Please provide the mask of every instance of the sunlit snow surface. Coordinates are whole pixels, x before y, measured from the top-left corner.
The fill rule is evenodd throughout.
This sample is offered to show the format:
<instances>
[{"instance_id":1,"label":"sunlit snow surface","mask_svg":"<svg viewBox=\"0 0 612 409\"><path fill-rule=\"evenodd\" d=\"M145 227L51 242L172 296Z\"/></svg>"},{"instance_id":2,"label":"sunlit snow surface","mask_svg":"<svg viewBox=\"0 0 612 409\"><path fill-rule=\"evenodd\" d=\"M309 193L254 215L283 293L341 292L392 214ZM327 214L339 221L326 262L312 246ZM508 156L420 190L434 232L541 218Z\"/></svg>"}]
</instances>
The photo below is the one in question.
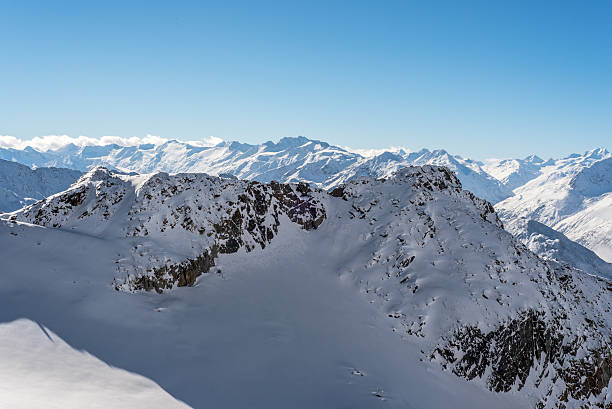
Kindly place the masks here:
<instances>
[{"instance_id":1,"label":"sunlit snow surface","mask_svg":"<svg viewBox=\"0 0 612 409\"><path fill-rule=\"evenodd\" d=\"M3 222L0 231L3 242L0 254L5 261L0 292L2 331L20 316L35 320L60 336L74 348L86 351L110 365L150 378L175 397L195 407L243 407L264 408L297 407L372 408L376 407L419 408L459 407L478 408L525 406L517 396L497 396L418 359L418 350L391 330L392 324L358 290L349 277L339 274L342 261L315 257L318 240L311 235L297 235L287 232L269 248L246 255L223 257L218 265L222 273L203 276L195 288L180 288L168 294L143 293L127 294L110 289L114 243L73 233L25 225L9 226ZM87 374L83 392L65 397L51 389L63 381L52 364L24 368L32 380L54 378L49 384L29 383L20 384L19 395L9 395L13 402L28 404L31 395L62 403L58 407L83 407L81 398L108 403L102 407L131 407L121 401L122 394L147 384L140 378L130 382L127 374L99 370L100 362L86 354L87 359L73 359L74 372ZM34 348L49 349L49 341L38 326L17 320L36 336L30 342ZM2 333L3 356L13 351L16 340ZM43 353L53 362L67 358L54 350ZM22 373L8 370L3 361L1 372L8 378ZM62 343L61 354L77 353ZM163 395L163 391L146 391L142 393ZM172 407L178 403L169 402L158 407ZM114 401L106 394L117 394L118 401ZM103 379L99 382L89 382L97 376Z\"/></svg>"},{"instance_id":2,"label":"sunlit snow surface","mask_svg":"<svg viewBox=\"0 0 612 409\"><path fill-rule=\"evenodd\" d=\"M28 319L21 319L10 322L0 323L0 407L15 409L48 408L89 408L93 409L116 408L186 408L188 406L176 400L151 380L115 367L110 366L84 351L75 350L50 330Z\"/></svg>"},{"instance_id":3,"label":"sunlit snow surface","mask_svg":"<svg viewBox=\"0 0 612 409\"><path fill-rule=\"evenodd\" d=\"M562 233L570 239L576 241L594 252L607 262L612 262L612 154L602 149L587 152L583 155L573 155L542 167L539 175L513 191L515 195L495 205L497 210L511 232L518 234L525 231L518 226L524 226L524 219L537 221Z\"/></svg>"},{"instance_id":4,"label":"sunlit snow surface","mask_svg":"<svg viewBox=\"0 0 612 409\"><path fill-rule=\"evenodd\" d=\"M194 257L213 244L215 226L232 216L251 185L245 181L213 178L200 174L118 175L103 169L93 169L68 191L3 217L0 223L0 256L3 260L0 287L0 323L25 318L41 324L78 350L83 350L110 365L150 378L174 397L195 407L404 407L427 408L532 407L548 387L562 387L548 376L541 384L536 375L542 369L534 365L521 391L516 383L508 393L494 394L486 390L483 377L467 382L442 369L441 363L428 357L456 328L470 325L486 333L531 308L550 321L564 314L559 331L565 336L586 334L579 353L598 343L595 333L608 340L611 326L609 292L602 280L570 269L553 270L502 229L489 204L460 189L458 180L443 167L404 168L388 180L360 179L349 183L338 195L316 190L303 197L316 199L326 210L326 220L315 230L306 231L281 212L279 229L266 247L220 255L213 269L199 278L194 287L174 288L162 294L115 289L117 281L168 263ZM262 223L271 222L272 214L262 214ZM246 244L250 239L246 230L239 230Z\"/></svg>"},{"instance_id":5,"label":"sunlit snow surface","mask_svg":"<svg viewBox=\"0 0 612 409\"><path fill-rule=\"evenodd\" d=\"M37 150L15 141L0 149L0 159L19 162L28 166L56 166L86 171L93 166L102 165L130 172L146 173L158 171L173 172L203 172L266 182L273 180L284 182L305 181L322 188L332 188L357 177L389 177L392 173L405 166L430 164L445 166L457 173L465 189L497 205L504 222L514 234L523 234L512 222L518 218L527 219L521 225L532 219L558 231L591 250L608 262L612 262L612 174L611 170L612 156L603 148L593 150L559 159L545 160L533 155L522 159L492 159L481 162L453 155L441 149L412 151L400 148L361 151L336 146L303 137L283 138L279 141L254 145L236 142L221 142L216 145L186 142L149 137L146 144L137 139L117 140L108 137L98 141L81 138L62 137L36 140L31 143ZM49 194L63 190L56 187L58 180L66 186L65 179L49 178L42 184L28 177L20 178L11 171L5 182L0 173L0 210L11 211L44 196L39 191ZM571 263L575 257L570 256L563 261ZM47 143L54 139L57 143Z\"/></svg>"},{"instance_id":6,"label":"sunlit snow surface","mask_svg":"<svg viewBox=\"0 0 612 409\"><path fill-rule=\"evenodd\" d=\"M493 239L494 246L510 244L511 237L480 216L481 211L465 193L452 192L429 204L434 218L454 228L438 236L451 253L441 256L436 240L411 245L414 239L421 240L426 230L416 211L407 200L424 200L411 185L413 169L390 183L356 184L350 188L363 197L355 205L373 213L366 219L351 218L351 203L319 192L328 209L327 220L315 231L306 231L283 217L277 237L263 250L221 255L212 271L199 278L195 287L177 288L163 294L115 291L112 284L117 277L117 262L128 263L135 243L149 249L145 255L166 254L178 257L194 251L192 245L201 235L177 229L167 234L152 230L167 209L174 208L192 193L185 192L164 203L159 196L148 206L151 234L145 237L125 237L129 225L128 210L152 189L143 176L122 177L129 192L110 211L113 215L108 221L95 211L83 219L78 218L84 208L67 215L54 215L66 225L61 229L0 220L0 256L3 262L0 290L0 320L6 324L23 317L43 325L74 348L85 351L108 364L151 379L176 398L194 407L230 407L435 408L452 406L462 408L529 407L522 393L495 394L484 389L481 381L468 382L440 369L439 364L425 359L421 349L433 347L439 335L453 326L459 316L486 327L485 316L498 317L503 308L481 297L483 290L493 296L495 283L481 283L482 278L465 276L473 262L457 264L464 251L451 237L458 231L471 246L483 238L479 228L504 237L502 243ZM416 276L404 286L398 286L398 279L382 280L398 244L405 241L417 253ZM82 181L112 203L113 192L125 185L107 185L104 174L94 171ZM407 322L389 317L399 312L411 319L422 313L426 320L423 343L405 334ZM245 182L215 181L226 185L219 200L230 200L234 194L230 183L245 187ZM212 182L200 175L190 186L195 190ZM473 287L479 302L466 301L466 286ZM474 266L490 258L487 252L503 248L486 247ZM161 187L183 179L160 175ZM517 309L527 301L506 299ZM518 284L512 288L531 295L529 288ZM412 286L418 283L422 289L415 296ZM483 316L483 305L494 307ZM368 223L370 216L378 219L375 224ZM93 206L88 200L82 206Z\"/></svg>"}]
</instances>

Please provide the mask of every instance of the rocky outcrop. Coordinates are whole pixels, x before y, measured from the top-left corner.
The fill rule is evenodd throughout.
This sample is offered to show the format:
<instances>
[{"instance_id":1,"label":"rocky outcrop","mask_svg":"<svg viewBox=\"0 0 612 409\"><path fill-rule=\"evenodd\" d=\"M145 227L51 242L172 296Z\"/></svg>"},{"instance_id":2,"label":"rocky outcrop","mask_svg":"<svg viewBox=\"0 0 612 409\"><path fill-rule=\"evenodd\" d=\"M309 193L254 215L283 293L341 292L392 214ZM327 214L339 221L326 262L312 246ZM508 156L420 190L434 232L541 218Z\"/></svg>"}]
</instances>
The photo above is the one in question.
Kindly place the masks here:
<instances>
[{"instance_id":1,"label":"rocky outcrop","mask_svg":"<svg viewBox=\"0 0 612 409\"><path fill-rule=\"evenodd\" d=\"M430 355L430 359L440 362L443 368L451 370L455 375L471 380L478 378L484 379L488 388L496 392L520 391L527 385L545 390L535 408L566 408L570 401L581 407L611 408L612 404L602 392L607 388L612 377L612 342L600 334L607 332L603 327L580 336L566 331L568 324L565 314L560 313L554 320L546 320L543 313L535 310L527 310L500 324L493 330L486 332L475 326L464 326L459 328ZM590 320L586 323L593 328L596 324Z\"/></svg>"},{"instance_id":2,"label":"rocky outcrop","mask_svg":"<svg viewBox=\"0 0 612 409\"><path fill-rule=\"evenodd\" d=\"M195 284L197 277L207 272L215 265L214 261L218 253L218 248L215 246L210 250L205 252L194 259L189 259L181 263L167 266L167 264L159 268L153 269L152 274L143 274L123 282L117 282L114 289L119 290L126 285L133 291L140 290L150 291L155 290L158 294L175 286L190 286Z\"/></svg>"},{"instance_id":3,"label":"rocky outcrop","mask_svg":"<svg viewBox=\"0 0 612 409\"><path fill-rule=\"evenodd\" d=\"M193 285L197 277L209 270L218 254L231 254L243 249L248 253L258 248L263 249L276 237L283 215L305 230L314 230L326 219L326 212L319 198L324 192L312 189L307 183L283 184L277 182L263 183L219 179L206 176L207 180L216 186L203 200L195 200L191 203L184 202L169 209L169 214L162 219L161 225L153 223L147 211L182 195L202 196L203 189L193 192L197 177L193 175L177 175L172 177L162 174L150 179L141 189L137 205L132 207L129 213L132 219L141 222L128 230L127 236L144 237L155 231L166 232L181 230L202 236L202 241L209 243L201 254L184 262L166 264L130 278L127 282L119 285L134 290L153 290L160 292L173 287ZM166 183L170 178L175 178L170 185Z\"/></svg>"},{"instance_id":4,"label":"rocky outcrop","mask_svg":"<svg viewBox=\"0 0 612 409\"><path fill-rule=\"evenodd\" d=\"M25 207L19 217L15 214L8 218L12 220L25 220L38 225L58 228L67 227L76 219L83 220L95 215L99 216L104 220L109 220L116 210L116 206L121 202L125 195L128 187L125 182L117 175L105 168L100 167L93 170L83 176L67 190Z\"/></svg>"}]
</instances>

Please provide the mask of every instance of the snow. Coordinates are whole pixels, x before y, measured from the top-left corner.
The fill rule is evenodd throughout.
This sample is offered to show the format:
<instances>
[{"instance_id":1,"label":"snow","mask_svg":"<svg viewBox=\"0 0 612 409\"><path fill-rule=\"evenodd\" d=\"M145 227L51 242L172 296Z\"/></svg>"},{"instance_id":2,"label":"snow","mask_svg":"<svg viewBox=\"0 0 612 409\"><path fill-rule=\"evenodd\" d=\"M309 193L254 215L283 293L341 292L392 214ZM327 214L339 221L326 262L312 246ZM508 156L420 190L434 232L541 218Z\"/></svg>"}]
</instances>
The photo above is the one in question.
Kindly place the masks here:
<instances>
[{"instance_id":1,"label":"snow","mask_svg":"<svg viewBox=\"0 0 612 409\"><path fill-rule=\"evenodd\" d=\"M13 409L46 408L66 409L87 407L92 409L101 408L187 408L187 406L173 398L156 384L147 378L108 365L86 352L75 350L50 330L28 319L16 319L18 320L0 323L0 406Z\"/></svg>"},{"instance_id":2,"label":"snow","mask_svg":"<svg viewBox=\"0 0 612 409\"><path fill-rule=\"evenodd\" d=\"M286 231L270 247L251 255L223 256L218 265L222 273L204 276L196 287L179 289L163 295L147 293L127 294L109 289L114 247L112 242L69 232L19 224L9 228L17 231L19 238L2 233L2 237L14 239L3 279L15 287L1 290L2 307L0 314L3 322L22 315L41 322L80 349L84 349L111 365L144 375L158 383L174 396L195 407L268 407L436 408L452 404L456 407L476 408L524 406L519 396L499 397L418 360L418 349L405 342L392 331L389 320L368 302L348 278L341 279L329 268L337 268L337 260L311 257L314 252L329 244L312 235ZM365 376L353 375L356 369Z\"/></svg>"},{"instance_id":3,"label":"snow","mask_svg":"<svg viewBox=\"0 0 612 409\"><path fill-rule=\"evenodd\" d=\"M544 225L534 220L523 220L516 223L526 223L526 226L515 226L516 230L519 231L518 238L524 242L531 251L548 260L552 260L572 266L590 274L603 277L608 279L612 279L612 264L606 262L600 258L592 251L569 239L563 234Z\"/></svg>"},{"instance_id":4,"label":"snow","mask_svg":"<svg viewBox=\"0 0 612 409\"><path fill-rule=\"evenodd\" d=\"M176 398L194 407L412 407L425 408L532 407L547 391L536 386L535 372L524 389L497 395L487 390L485 378L468 382L445 370L429 354L458 328L469 324L486 331L532 307L551 320L561 310L566 316L567 335L585 333L585 348L597 343L598 332L587 325L587 321L601 323L602 338L610 335L610 294L601 280L578 271L552 266L536 257L503 230L490 204L461 189L459 181L443 167L407 167L385 180L357 179L347 183L337 195L316 189L299 199L325 211L325 221L316 229L306 230L284 211L278 213L278 230L264 248L258 245L257 230L239 229L242 244L236 253L220 254L210 272L199 277L194 287L175 287L160 294L115 285L169 263L177 263L202 253L222 238L216 227L242 207L238 198L257 186L245 181L216 178L201 174L117 174L101 168L92 169L67 191L0 218L0 254L3 264L0 292L0 323L25 318L42 324L77 349L84 350L108 364L147 377ZM570 274L574 289L570 296L553 268L559 268L559 274ZM262 226L273 227L276 216L269 210L258 219Z\"/></svg>"},{"instance_id":5,"label":"snow","mask_svg":"<svg viewBox=\"0 0 612 409\"><path fill-rule=\"evenodd\" d=\"M307 182L324 189L330 189L348 181L361 177L388 177L405 166L431 164L445 166L456 172L464 188L496 205L504 222L514 234L525 233L514 228L514 221L520 219L532 219L563 233L566 237L595 252L603 259L612 262L612 224L610 194L612 190L611 154L601 147L582 154L575 154L559 160L552 159L544 160L534 155L521 159L492 159L480 162L450 154L443 149L411 151L401 148L359 150L334 146L327 143L302 137L288 138L256 145L216 140L205 143L191 143L148 136L143 139L107 137L97 140L85 138L51 137L31 141L34 150L23 142L7 141L0 150L0 158L23 163L29 166L63 166L85 171L98 164L129 172L148 173L162 171L170 173L183 172L203 172L228 178L234 177L265 182L276 180L283 182ZM45 190L36 187L42 184L25 177L19 177L9 172L10 176L0 183L0 210L12 211L32 202L29 198L38 199L66 188L50 180L41 185L54 188ZM18 188L32 186L41 193L34 194L23 192ZM581 258L585 254L565 257L569 261Z\"/></svg>"},{"instance_id":6,"label":"snow","mask_svg":"<svg viewBox=\"0 0 612 409\"><path fill-rule=\"evenodd\" d=\"M302 137L288 138L275 142L269 142L259 145L253 145L236 142L224 142L211 146L194 145L174 140L166 141L144 148L119 144L95 145L63 145L60 149L41 151L0 148L0 158L13 159L29 166L63 166L85 171L96 165L102 165L110 168L141 173L160 171L171 173L184 172L203 172L213 175L230 174L239 178L267 182L274 180L289 182L305 181L326 189L336 186L348 180L363 176L370 177L387 177L400 168L405 166L430 164L446 166L457 172L465 188L493 202L509 197L510 193L499 181L485 172L477 162L451 155L443 150L411 152L405 149L396 149L359 151L333 146L327 143Z\"/></svg>"},{"instance_id":7,"label":"snow","mask_svg":"<svg viewBox=\"0 0 612 409\"><path fill-rule=\"evenodd\" d=\"M532 219L562 233L570 239L575 241L593 251L605 261L612 261L612 166L612 154L602 149L596 149L581 155L572 155L567 158L550 163L541 169L541 174L524 185L514 190L514 196L496 204L496 208L509 230L516 234L522 233L515 223L519 220Z\"/></svg>"},{"instance_id":8,"label":"snow","mask_svg":"<svg viewBox=\"0 0 612 409\"><path fill-rule=\"evenodd\" d=\"M541 168L549 163L534 155L521 159L494 159L486 160L483 170L501 182L505 188L511 191L523 185L540 174Z\"/></svg>"},{"instance_id":9,"label":"snow","mask_svg":"<svg viewBox=\"0 0 612 409\"><path fill-rule=\"evenodd\" d=\"M6 212L16 210L26 205L66 189L81 176L81 172L69 169L53 168L42 168L30 169L29 167L13 162L0 159L0 212Z\"/></svg>"}]
</instances>

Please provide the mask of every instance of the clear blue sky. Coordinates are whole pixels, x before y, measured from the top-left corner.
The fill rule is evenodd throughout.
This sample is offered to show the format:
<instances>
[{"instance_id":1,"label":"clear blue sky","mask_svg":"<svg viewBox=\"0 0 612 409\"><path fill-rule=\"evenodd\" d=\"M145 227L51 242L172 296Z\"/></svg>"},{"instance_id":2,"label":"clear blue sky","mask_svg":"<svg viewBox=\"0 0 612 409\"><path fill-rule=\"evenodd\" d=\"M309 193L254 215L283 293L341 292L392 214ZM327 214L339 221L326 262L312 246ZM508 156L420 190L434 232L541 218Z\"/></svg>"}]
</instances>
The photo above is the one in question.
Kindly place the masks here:
<instances>
[{"instance_id":1,"label":"clear blue sky","mask_svg":"<svg viewBox=\"0 0 612 409\"><path fill-rule=\"evenodd\" d=\"M256 143L285 136L304 135L342 145L364 148L402 145L412 149L444 147L451 152L477 158L528 155L557 156L598 146L612 147L612 1L458 1L282 2L78 1L0 1L0 134L29 138L45 134L143 136L148 133L170 138L199 139L212 135L225 139Z\"/></svg>"}]
</instances>

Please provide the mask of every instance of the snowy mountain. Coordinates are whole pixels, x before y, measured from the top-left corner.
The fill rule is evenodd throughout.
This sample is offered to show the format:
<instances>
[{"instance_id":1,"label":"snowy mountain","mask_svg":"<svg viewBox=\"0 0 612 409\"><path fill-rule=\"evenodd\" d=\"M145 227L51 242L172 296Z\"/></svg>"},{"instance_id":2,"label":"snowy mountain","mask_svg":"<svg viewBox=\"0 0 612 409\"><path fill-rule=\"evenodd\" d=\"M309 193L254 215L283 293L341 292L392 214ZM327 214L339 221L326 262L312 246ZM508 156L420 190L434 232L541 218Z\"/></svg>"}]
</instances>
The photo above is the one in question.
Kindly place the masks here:
<instances>
[{"instance_id":1,"label":"snowy mountain","mask_svg":"<svg viewBox=\"0 0 612 409\"><path fill-rule=\"evenodd\" d=\"M501 186L500 182L486 173L477 162L451 155L444 150L409 152L401 149L367 157L327 143L302 137L283 138L277 143L269 142L259 145L253 145L236 142L223 142L213 146L197 146L174 140L159 144L146 144L134 146L122 146L114 144L99 146L69 144L55 150L37 151L31 148L19 149L0 148L0 158L16 161L31 166L60 166L86 171L93 166L101 165L114 169L144 173L159 171L171 173L186 172L202 172L214 175L233 175L238 178L267 182L275 180L285 183L301 181L310 183L318 187L328 189L356 177L385 177L404 166L430 164L448 167L457 173L465 187L480 197L496 202L510 196L509 191Z\"/></svg>"},{"instance_id":2,"label":"snowy mountain","mask_svg":"<svg viewBox=\"0 0 612 409\"><path fill-rule=\"evenodd\" d=\"M612 261L612 155L604 149L596 149L581 155L572 155L566 158L549 163L540 169L540 174L522 186L515 189L512 197L496 204L496 208L509 231L520 235L524 226L521 220L534 220L562 233L566 236L593 251L600 257L608 262Z\"/></svg>"},{"instance_id":3,"label":"snowy mountain","mask_svg":"<svg viewBox=\"0 0 612 409\"><path fill-rule=\"evenodd\" d=\"M515 220L533 219L562 233L568 238L595 252L601 258L612 262L612 227L610 221L612 174L609 170L610 154L603 148L557 160L544 160L536 156L519 159L490 160L480 162L450 154L443 150L423 150L412 152L398 148L366 155L320 141L297 137L256 145L233 142L223 142L209 146L172 140L152 140L156 143L85 145L65 144L54 150L45 150L5 148L0 149L0 158L23 163L29 166L63 166L85 171L98 164L128 172L147 173L161 171L170 173L183 172L199 172L267 183L274 180L284 183L306 182L323 189L331 189L343 183L361 177L388 177L403 167L417 165L444 165L456 173L464 188L495 204L503 221L513 233L525 236L526 231L515 228ZM585 256L584 254L564 258L570 262ZM20 206L16 203L6 209L15 209Z\"/></svg>"},{"instance_id":4,"label":"snowy mountain","mask_svg":"<svg viewBox=\"0 0 612 409\"><path fill-rule=\"evenodd\" d=\"M494 159L490 159L485 162L482 168L487 173L500 181L507 190L511 191L523 185L529 181L540 175L542 167L555 163L552 159L545 161L534 154L523 159L504 159L500 160Z\"/></svg>"},{"instance_id":5,"label":"snowy mountain","mask_svg":"<svg viewBox=\"0 0 612 409\"><path fill-rule=\"evenodd\" d=\"M612 264L606 262L597 256L594 252L571 240L561 233L546 226L534 220L520 220L514 223L515 229L518 233L516 237L524 243L529 249L543 258L561 263L564 263L590 274L601 276L608 279L612 279Z\"/></svg>"},{"instance_id":6,"label":"snowy mountain","mask_svg":"<svg viewBox=\"0 0 612 409\"><path fill-rule=\"evenodd\" d=\"M42 168L32 169L21 164L7 161L0 159L0 212L6 212L15 210L51 195L66 189L80 177L82 173L71 169L53 168Z\"/></svg>"},{"instance_id":7,"label":"snowy mountain","mask_svg":"<svg viewBox=\"0 0 612 409\"><path fill-rule=\"evenodd\" d=\"M178 399L196 407L332 407L507 408L602 407L612 404L608 387L611 376L612 297L609 281L557 263L540 259L503 229L492 205L464 190L455 175L442 166L406 167L384 179L356 178L326 191L305 184L263 183L189 173L126 175L99 168L92 169L67 190L3 217L0 223L0 255L4 261L0 316L5 323L22 316L43 324L74 347L83 349L109 364L148 377Z\"/></svg>"}]
</instances>

